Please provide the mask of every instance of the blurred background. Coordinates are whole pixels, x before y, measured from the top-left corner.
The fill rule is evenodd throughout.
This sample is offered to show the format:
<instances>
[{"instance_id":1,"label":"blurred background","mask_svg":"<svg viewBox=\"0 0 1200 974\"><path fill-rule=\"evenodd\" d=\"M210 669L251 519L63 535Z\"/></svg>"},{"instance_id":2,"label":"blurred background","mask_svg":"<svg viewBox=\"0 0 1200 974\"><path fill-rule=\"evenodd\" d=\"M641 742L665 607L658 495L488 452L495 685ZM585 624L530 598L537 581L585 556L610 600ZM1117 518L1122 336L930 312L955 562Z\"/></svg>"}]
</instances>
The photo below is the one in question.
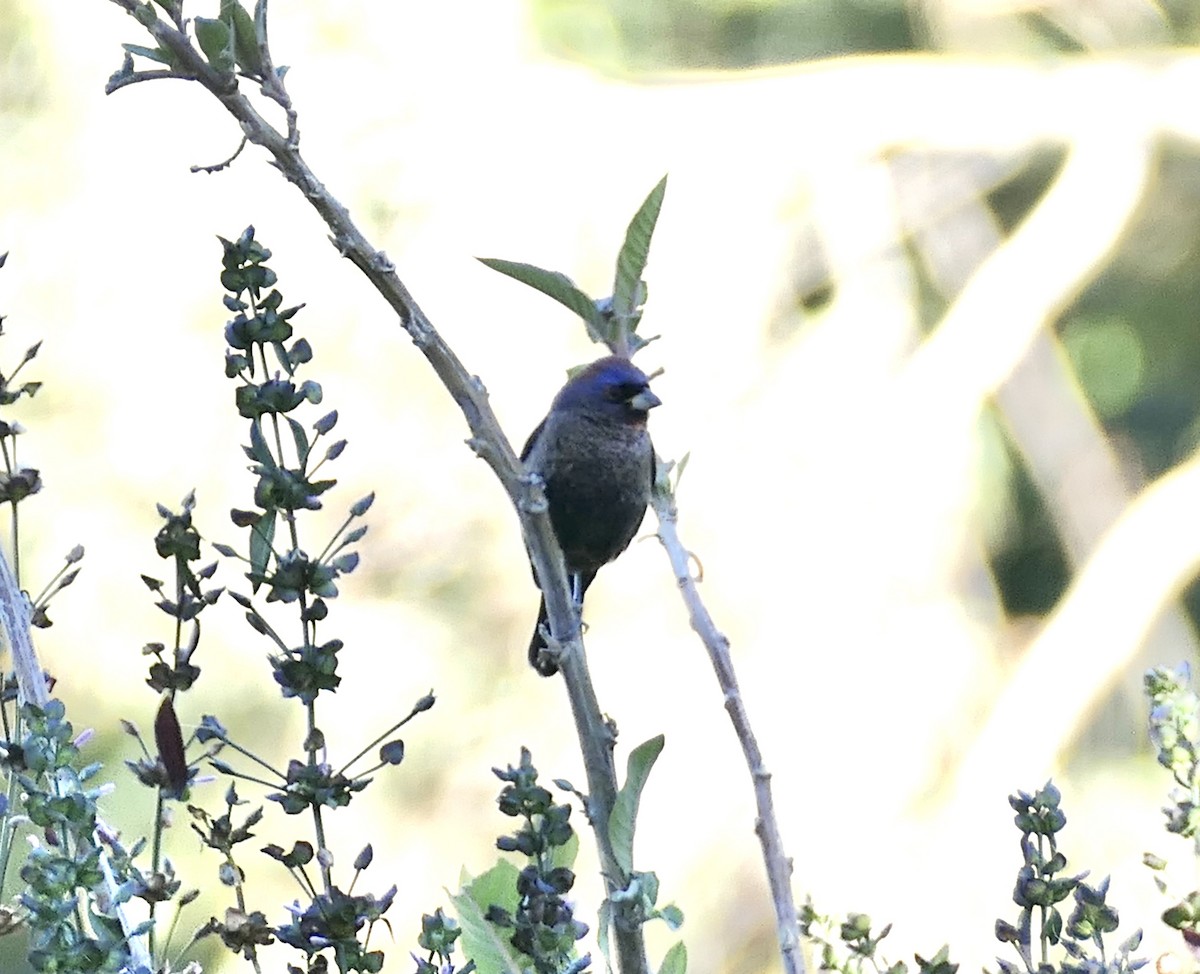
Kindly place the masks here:
<instances>
[{"instance_id":1,"label":"blurred background","mask_svg":"<svg viewBox=\"0 0 1200 974\"><path fill-rule=\"evenodd\" d=\"M895 923L887 957L929 956L945 942L966 971L993 962L995 917L1010 918L1019 851L1005 795L1056 778L1069 820L1061 845L1073 869L1111 876L1123 932L1146 928L1148 957L1176 948L1142 852L1167 856L1180 894L1193 886L1188 848L1160 829L1167 781L1147 745L1140 673L1196 655L1200 371L1200 8L1191 0L910 0L449 0L439 3L297 2L272 7L274 56L287 65L306 158L398 272L468 368L479 374L516 445L540 419L569 367L599 354L566 310L475 262L490 255L561 269L592 294L606 294L627 220L664 171L671 179L651 254L644 332L663 336L638 356L664 402L652 426L662 456L692 455L679 493L681 534L705 568L701 593L727 636L774 783L798 899ZM22 460L41 469L47 489L23 507L24 583L35 592L76 542L87 548L83 575L57 601L38 644L76 723L99 731L90 751L120 785L104 810L129 841L148 830L154 804L121 765L136 755L117 718L151 729L155 704L140 647L173 636L138 575L160 576L154 506L196 490L205 537L245 547L227 512L252 503L231 383L224 378L219 243L253 222L316 356L311 367L350 442L319 524L331 532L354 499L377 490L361 566L343 587L324 631L345 640L341 686L321 725L344 760L434 687L439 704L406 730L407 761L330 823L340 870L369 837L377 857L359 887L399 886L387 970L407 970L421 915L495 860L497 766L528 745L545 776L584 781L562 684L534 677L524 660L537 603L514 516L487 468L463 445L465 422L385 306L328 244L319 219L253 148L216 176L188 172L230 156L241 133L200 86L157 82L102 95L127 43L147 38L114 4L0 0L0 300L7 370L36 339L46 343L28 375L46 386L16 417L28 428ZM748 777L706 658L690 630L663 554L652 539L635 545L588 593L588 647L601 704L620 726L619 752L661 731L668 742L642 800L637 859L688 916L682 931L696 974L779 970ZM206 616L199 685L179 704L185 729L212 711L243 739L267 728L276 761L298 751L301 708L277 699L265 644L228 600ZM190 930L228 905L194 836L179 820L168 847L185 884L210 890L180 921ZM275 921L296 893L276 863L250 854L249 898ZM587 920L600 894L586 835L576 897ZM284 845L306 833L272 805L259 835ZM200 955L212 972L241 967L211 946ZM7 939L0 968L21 971L19 938ZM211 784L192 797L217 811L224 785ZM247 583L228 565L217 580L243 592ZM653 928L655 957L675 939Z\"/></svg>"}]
</instances>

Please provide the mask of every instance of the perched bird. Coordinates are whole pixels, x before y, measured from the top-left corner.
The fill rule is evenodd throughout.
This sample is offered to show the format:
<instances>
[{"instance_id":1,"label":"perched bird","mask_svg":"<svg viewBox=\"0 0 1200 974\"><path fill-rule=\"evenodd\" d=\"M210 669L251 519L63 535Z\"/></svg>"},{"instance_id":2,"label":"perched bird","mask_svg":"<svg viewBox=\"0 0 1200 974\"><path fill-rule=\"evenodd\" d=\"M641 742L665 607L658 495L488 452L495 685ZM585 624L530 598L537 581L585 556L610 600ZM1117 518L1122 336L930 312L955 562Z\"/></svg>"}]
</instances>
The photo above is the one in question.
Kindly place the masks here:
<instances>
[{"instance_id":1,"label":"perched bird","mask_svg":"<svg viewBox=\"0 0 1200 974\"><path fill-rule=\"evenodd\" d=\"M572 377L557 394L546 417L531 434L520 456L529 471L539 475L544 482L551 523L562 550L577 605L600 567L616 558L627 547L637 531L649 502L654 476L654 453L647 427L647 413L662 402L650 389L648 377L624 357L610 356L595 361ZM555 663L541 655L547 645L540 629L548 620L544 596L529 648L529 662L545 677L558 672Z\"/></svg>"}]
</instances>

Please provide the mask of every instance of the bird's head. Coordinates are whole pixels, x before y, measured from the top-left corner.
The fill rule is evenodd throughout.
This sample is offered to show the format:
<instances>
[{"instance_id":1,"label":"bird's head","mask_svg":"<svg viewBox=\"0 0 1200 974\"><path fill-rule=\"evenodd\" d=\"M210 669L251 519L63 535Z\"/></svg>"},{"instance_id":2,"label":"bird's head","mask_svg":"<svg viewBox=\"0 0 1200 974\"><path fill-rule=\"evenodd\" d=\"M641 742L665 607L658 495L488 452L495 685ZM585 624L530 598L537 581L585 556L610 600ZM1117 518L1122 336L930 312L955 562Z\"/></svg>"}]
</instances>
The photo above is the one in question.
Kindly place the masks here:
<instances>
[{"instance_id":1,"label":"bird's head","mask_svg":"<svg viewBox=\"0 0 1200 974\"><path fill-rule=\"evenodd\" d=\"M597 413L634 424L645 423L649 410L661 404L661 400L650 390L648 377L627 359L617 356L608 356L592 363L576 373L560 391L553 404L553 409L562 411L579 410Z\"/></svg>"}]
</instances>

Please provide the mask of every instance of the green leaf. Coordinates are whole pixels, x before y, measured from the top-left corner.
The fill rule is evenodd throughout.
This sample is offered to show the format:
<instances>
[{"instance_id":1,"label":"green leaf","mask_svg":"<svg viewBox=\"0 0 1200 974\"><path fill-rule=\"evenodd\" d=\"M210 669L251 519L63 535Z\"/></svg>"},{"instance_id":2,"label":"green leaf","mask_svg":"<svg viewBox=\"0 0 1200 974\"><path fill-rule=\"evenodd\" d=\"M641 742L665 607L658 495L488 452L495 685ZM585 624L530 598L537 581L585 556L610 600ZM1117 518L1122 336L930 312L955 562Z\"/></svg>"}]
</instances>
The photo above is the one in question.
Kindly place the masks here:
<instances>
[{"instance_id":1,"label":"green leaf","mask_svg":"<svg viewBox=\"0 0 1200 974\"><path fill-rule=\"evenodd\" d=\"M304 469L308 459L310 448L305 430L298 421L290 417L286 417L293 436L299 468Z\"/></svg>"},{"instance_id":2,"label":"green leaf","mask_svg":"<svg viewBox=\"0 0 1200 974\"><path fill-rule=\"evenodd\" d=\"M464 882L460 895L468 895L484 912L491 904L512 912L516 911L519 899L517 889L518 870L513 863L505 859L499 859L494 866L485 872Z\"/></svg>"},{"instance_id":3,"label":"green leaf","mask_svg":"<svg viewBox=\"0 0 1200 974\"><path fill-rule=\"evenodd\" d=\"M249 453L252 459L270 468L275 468L274 459L262 431L260 418L256 418L251 422L250 433L250 448Z\"/></svg>"},{"instance_id":4,"label":"green leaf","mask_svg":"<svg viewBox=\"0 0 1200 974\"><path fill-rule=\"evenodd\" d=\"M628 756L626 780L617 796L608 825L609 839L618 863L627 875L633 871L633 843L637 812L641 794L653 766L664 746L665 738L660 734L636 747Z\"/></svg>"},{"instance_id":5,"label":"green leaf","mask_svg":"<svg viewBox=\"0 0 1200 974\"><path fill-rule=\"evenodd\" d=\"M677 491L681 479L690 459L690 450L683 455L683 456L676 464L674 469L675 477L674 487Z\"/></svg>"},{"instance_id":6,"label":"green leaf","mask_svg":"<svg viewBox=\"0 0 1200 974\"><path fill-rule=\"evenodd\" d=\"M267 10L265 0L256 0L254 15L254 24L256 41L260 48L266 49L268 45L267 34Z\"/></svg>"},{"instance_id":7,"label":"green leaf","mask_svg":"<svg viewBox=\"0 0 1200 974\"><path fill-rule=\"evenodd\" d=\"M631 331L636 329L636 313L646 298L642 275L647 262L652 235L660 212L667 184L667 176L664 176L647 197L629 224L624 242L618 256L613 296L613 312L618 321L626 323Z\"/></svg>"},{"instance_id":8,"label":"green leaf","mask_svg":"<svg viewBox=\"0 0 1200 974\"><path fill-rule=\"evenodd\" d=\"M159 48L151 48L133 44L125 43L120 46L130 54L141 56L146 58L169 66L174 65L171 57L167 52Z\"/></svg>"},{"instance_id":9,"label":"green leaf","mask_svg":"<svg viewBox=\"0 0 1200 974\"><path fill-rule=\"evenodd\" d=\"M564 845L555 847L550 850L550 868L569 868L573 869L577 856L580 844L578 832L572 831L571 835Z\"/></svg>"},{"instance_id":10,"label":"green leaf","mask_svg":"<svg viewBox=\"0 0 1200 974\"><path fill-rule=\"evenodd\" d=\"M595 301L578 287L565 275L559 272L550 271L528 264L495 258L476 258L484 265L529 286L554 299L575 313L583 320L592 340L598 342L604 341L603 322Z\"/></svg>"},{"instance_id":11,"label":"green leaf","mask_svg":"<svg viewBox=\"0 0 1200 974\"><path fill-rule=\"evenodd\" d=\"M658 974L686 974L687 966L687 953L685 945L682 941L672 946L665 955Z\"/></svg>"},{"instance_id":12,"label":"green leaf","mask_svg":"<svg viewBox=\"0 0 1200 974\"><path fill-rule=\"evenodd\" d=\"M272 510L265 513L251 529L251 535L249 549L251 572L259 576L265 575L267 566L271 553L276 524L276 512Z\"/></svg>"},{"instance_id":13,"label":"green leaf","mask_svg":"<svg viewBox=\"0 0 1200 974\"><path fill-rule=\"evenodd\" d=\"M320 435L324 435L330 432L334 427L338 420L338 412L334 410L322 417L313 424L313 429Z\"/></svg>"},{"instance_id":14,"label":"green leaf","mask_svg":"<svg viewBox=\"0 0 1200 974\"><path fill-rule=\"evenodd\" d=\"M1061 913L1055 908L1051 907L1048 911L1042 926L1041 932L1041 936L1052 944L1058 944L1062 937L1063 921Z\"/></svg>"},{"instance_id":15,"label":"green leaf","mask_svg":"<svg viewBox=\"0 0 1200 974\"><path fill-rule=\"evenodd\" d=\"M312 380L305 380L299 388L300 392L309 403L318 404L323 400L323 390L319 383Z\"/></svg>"},{"instance_id":16,"label":"green leaf","mask_svg":"<svg viewBox=\"0 0 1200 974\"><path fill-rule=\"evenodd\" d=\"M604 899L598 912L597 945L606 964L606 970L611 971L613 968L609 932L612 919L613 906L610 900Z\"/></svg>"},{"instance_id":17,"label":"green leaf","mask_svg":"<svg viewBox=\"0 0 1200 974\"><path fill-rule=\"evenodd\" d=\"M457 912L462 931L462 945L465 956L474 960L479 970L495 974L521 974L521 965L518 956L508 940L508 933L487 921L483 916L489 906L496 905L514 914L518 904L516 888L518 873L516 866L502 859L492 868L464 885L459 894L450 894L450 900Z\"/></svg>"},{"instance_id":18,"label":"green leaf","mask_svg":"<svg viewBox=\"0 0 1200 974\"><path fill-rule=\"evenodd\" d=\"M232 72L234 66L233 37L230 28L223 20L198 17L194 21L196 37L202 51L211 65L218 70L227 73Z\"/></svg>"},{"instance_id":19,"label":"green leaf","mask_svg":"<svg viewBox=\"0 0 1200 974\"><path fill-rule=\"evenodd\" d=\"M221 0L221 18L229 27L233 35L233 49L237 65L249 76L260 78L263 70L263 63L258 43L255 24L253 19L237 0Z\"/></svg>"}]
</instances>

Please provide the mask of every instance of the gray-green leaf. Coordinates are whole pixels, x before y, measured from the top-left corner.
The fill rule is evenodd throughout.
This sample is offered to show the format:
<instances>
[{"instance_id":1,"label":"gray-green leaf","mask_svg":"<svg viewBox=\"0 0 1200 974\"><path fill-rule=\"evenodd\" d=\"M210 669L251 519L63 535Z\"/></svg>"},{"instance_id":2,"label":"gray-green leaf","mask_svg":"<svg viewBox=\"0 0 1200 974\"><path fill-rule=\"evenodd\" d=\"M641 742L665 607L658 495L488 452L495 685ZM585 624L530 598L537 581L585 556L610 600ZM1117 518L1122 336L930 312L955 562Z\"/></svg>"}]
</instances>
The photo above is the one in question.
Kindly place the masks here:
<instances>
[{"instance_id":1,"label":"gray-green leaf","mask_svg":"<svg viewBox=\"0 0 1200 974\"><path fill-rule=\"evenodd\" d=\"M144 57L169 66L174 65L171 56L165 51L157 47L151 48L139 45L125 43L121 45L128 53Z\"/></svg>"},{"instance_id":2,"label":"gray-green leaf","mask_svg":"<svg viewBox=\"0 0 1200 974\"><path fill-rule=\"evenodd\" d=\"M660 212L667 184L667 176L665 175L647 197L629 224L624 242L618 256L613 296L613 311L618 320L636 324L633 320L645 297L642 275L647 262L652 235Z\"/></svg>"},{"instance_id":3,"label":"gray-green leaf","mask_svg":"<svg viewBox=\"0 0 1200 974\"><path fill-rule=\"evenodd\" d=\"M249 555L251 571L258 576L265 575L267 566L271 553L276 524L276 513L273 509L264 513L251 529L251 534L249 548Z\"/></svg>"},{"instance_id":4,"label":"gray-green leaf","mask_svg":"<svg viewBox=\"0 0 1200 974\"><path fill-rule=\"evenodd\" d=\"M687 966L687 953L685 944L681 941L672 946L665 955L658 974L686 974Z\"/></svg>"},{"instance_id":5,"label":"gray-green leaf","mask_svg":"<svg viewBox=\"0 0 1200 974\"><path fill-rule=\"evenodd\" d=\"M671 930L677 930L682 924L684 920L684 916L682 911L676 904L670 904L657 911L659 917L666 923Z\"/></svg>"},{"instance_id":6,"label":"gray-green leaf","mask_svg":"<svg viewBox=\"0 0 1200 974\"><path fill-rule=\"evenodd\" d=\"M487 908L493 904L514 913L517 907L516 889L518 870L512 863L502 860L489 870L465 884L459 893L450 896L462 928L462 944L464 955L474 960L479 970L499 974L521 974L520 962L513 948L502 930L483 918Z\"/></svg>"},{"instance_id":7,"label":"gray-green leaf","mask_svg":"<svg viewBox=\"0 0 1200 974\"><path fill-rule=\"evenodd\" d=\"M298 465L303 470L306 466L310 448L305 430L298 421L290 417L285 417L291 430L297 455Z\"/></svg>"},{"instance_id":8,"label":"gray-green leaf","mask_svg":"<svg viewBox=\"0 0 1200 974\"><path fill-rule=\"evenodd\" d=\"M221 17L229 26L233 35L233 50L237 63L247 75L254 77L262 77L263 64L256 34L256 26L249 13L235 0L221 0Z\"/></svg>"},{"instance_id":9,"label":"gray-green leaf","mask_svg":"<svg viewBox=\"0 0 1200 974\"><path fill-rule=\"evenodd\" d=\"M232 71L234 66L233 37L229 27L223 20L198 17L194 21L196 37L202 51L211 65L218 70L227 73Z\"/></svg>"},{"instance_id":10,"label":"gray-green leaf","mask_svg":"<svg viewBox=\"0 0 1200 974\"><path fill-rule=\"evenodd\" d=\"M665 738L660 734L636 747L628 757L626 781L619 792L608 824L609 838L618 863L626 874L631 873L633 869L632 851L637 812L641 794L653 766L664 746Z\"/></svg>"},{"instance_id":11,"label":"gray-green leaf","mask_svg":"<svg viewBox=\"0 0 1200 974\"><path fill-rule=\"evenodd\" d=\"M603 323L595 301L575 285L571 279L561 272L551 271L533 265L496 258L476 258L484 265L529 286L554 299L578 315L584 322L593 341L604 342Z\"/></svg>"}]
</instances>

